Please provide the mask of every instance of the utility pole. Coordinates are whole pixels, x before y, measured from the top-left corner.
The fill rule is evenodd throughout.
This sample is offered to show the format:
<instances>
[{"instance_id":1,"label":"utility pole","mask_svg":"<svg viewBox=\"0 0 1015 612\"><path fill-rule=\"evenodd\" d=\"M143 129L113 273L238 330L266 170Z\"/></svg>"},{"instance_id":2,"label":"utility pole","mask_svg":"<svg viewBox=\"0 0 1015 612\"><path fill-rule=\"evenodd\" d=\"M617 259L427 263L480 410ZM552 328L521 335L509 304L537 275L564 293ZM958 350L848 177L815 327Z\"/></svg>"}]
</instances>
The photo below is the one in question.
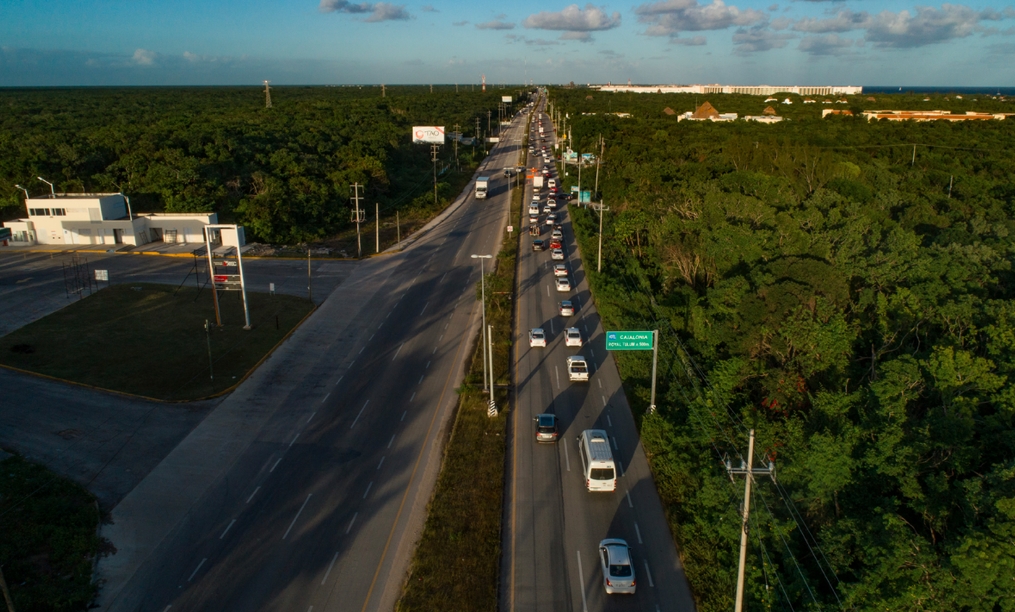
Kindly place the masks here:
<instances>
[{"instance_id":1,"label":"utility pole","mask_svg":"<svg viewBox=\"0 0 1015 612\"><path fill-rule=\"evenodd\" d=\"M375 253L379 253L379 203L375 203Z\"/></svg>"},{"instance_id":2,"label":"utility pole","mask_svg":"<svg viewBox=\"0 0 1015 612\"><path fill-rule=\"evenodd\" d=\"M488 125L487 134L491 134L491 119L492 111L488 110Z\"/></svg>"},{"instance_id":3,"label":"utility pole","mask_svg":"<svg viewBox=\"0 0 1015 612\"><path fill-rule=\"evenodd\" d=\"M434 202L436 206L438 200L437 193L437 179L436 164L438 148L438 144L432 144L432 158L433 166L434 188Z\"/></svg>"},{"instance_id":4,"label":"utility pole","mask_svg":"<svg viewBox=\"0 0 1015 612\"><path fill-rule=\"evenodd\" d=\"M601 160L604 150L604 141L602 138L601 133L600 136L601 150L600 155L597 159L596 177L595 180L594 194L598 193L598 184L599 172Z\"/></svg>"},{"instance_id":5,"label":"utility pole","mask_svg":"<svg viewBox=\"0 0 1015 612\"><path fill-rule=\"evenodd\" d=\"M308 286L308 298L312 303L312 285L311 262L311 251L310 246L308 241L308 255L307 264Z\"/></svg>"},{"instance_id":6,"label":"utility pole","mask_svg":"<svg viewBox=\"0 0 1015 612\"><path fill-rule=\"evenodd\" d=\"M361 211L359 207L359 202L361 198L359 195L359 189L364 186L361 186L356 182L352 187L354 190L354 194L353 198L355 207L354 210L353 219L356 224L357 234L357 248L358 258L362 258L361 234L360 225L364 219L364 211Z\"/></svg>"},{"instance_id":7,"label":"utility pole","mask_svg":"<svg viewBox=\"0 0 1015 612\"><path fill-rule=\"evenodd\" d=\"M12 599L10 594L1 567L0 569L0 590L2 590L6 604L8 612L15 612L15 610Z\"/></svg>"},{"instance_id":8,"label":"utility pole","mask_svg":"<svg viewBox=\"0 0 1015 612\"><path fill-rule=\"evenodd\" d=\"M480 137L480 119L478 116L476 119L476 131L474 141L474 154L475 152L475 146L476 142Z\"/></svg>"},{"instance_id":9,"label":"utility pole","mask_svg":"<svg viewBox=\"0 0 1015 612\"><path fill-rule=\"evenodd\" d=\"M204 325L204 329L206 333L206 340L209 359L209 372L210 380L214 381L213 370L213 361L211 344L210 339L210 327L209 322L206 318Z\"/></svg>"},{"instance_id":10,"label":"utility pole","mask_svg":"<svg viewBox=\"0 0 1015 612\"><path fill-rule=\"evenodd\" d=\"M386 96L386 89L385 84L383 84L381 85L382 89L382 98L385 98Z\"/></svg>"},{"instance_id":11,"label":"utility pole","mask_svg":"<svg viewBox=\"0 0 1015 612\"><path fill-rule=\"evenodd\" d=\"M458 159L458 143L461 137L460 128L459 124L455 124L454 127L455 131L454 150L456 166L456 171L460 169ZM457 91L457 84L456 86L456 93Z\"/></svg>"},{"instance_id":12,"label":"utility pole","mask_svg":"<svg viewBox=\"0 0 1015 612\"><path fill-rule=\"evenodd\" d=\"M265 108L272 108L272 104L270 94L270 81L264 79L265 93Z\"/></svg>"},{"instance_id":13,"label":"utility pole","mask_svg":"<svg viewBox=\"0 0 1015 612\"><path fill-rule=\"evenodd\" d=\"M742 612L743 604L745 566L748 540L748 525L750 509L751 487L754 475L769 475L775 482L775 467L773 462L769 461L768 466L764 468L753 468L753 456L755 437L755 432L752 428L750 432L748 457L746 467L741 459L741 468L733 468L730 461L726 460L726 468L732 480L733 475L745 475L745 492L741 531L741 541L739 555L739 562L735 608L735 612Z\"/></svg>"},{"instance_id":14,"label":"utility pole","mask_svg":"<svg viewBox=\"0 0 1015 612\"><path fill-rule=\"evenodd\" d=\"M599 226L599 242L598 253L597 272L601 272L602 254L602 245L603 223L603 215L604 209L602 201L599 204L600 221Z\"/></svg>"}]
</instances>

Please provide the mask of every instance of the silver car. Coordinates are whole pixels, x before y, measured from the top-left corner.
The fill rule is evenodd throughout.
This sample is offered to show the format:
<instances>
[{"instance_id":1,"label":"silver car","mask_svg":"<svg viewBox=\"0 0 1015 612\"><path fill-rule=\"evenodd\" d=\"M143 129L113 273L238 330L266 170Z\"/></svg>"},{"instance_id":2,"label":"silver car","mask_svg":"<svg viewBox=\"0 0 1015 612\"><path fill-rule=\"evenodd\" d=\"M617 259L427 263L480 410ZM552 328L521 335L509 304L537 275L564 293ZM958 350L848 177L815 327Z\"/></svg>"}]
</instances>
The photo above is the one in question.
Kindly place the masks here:
<instances>
[{"instance_id":1,"label":"silver car","mask_svg":"<svg viewBox=\"0 0 1015 612\"><path fill-rule=\"evenodd\" d=\"M604 587L607 594L636 594L636 579L631 550L624 539L603 539L599 545L599 551L604 582Z\"/></svg>"}]
</instances>

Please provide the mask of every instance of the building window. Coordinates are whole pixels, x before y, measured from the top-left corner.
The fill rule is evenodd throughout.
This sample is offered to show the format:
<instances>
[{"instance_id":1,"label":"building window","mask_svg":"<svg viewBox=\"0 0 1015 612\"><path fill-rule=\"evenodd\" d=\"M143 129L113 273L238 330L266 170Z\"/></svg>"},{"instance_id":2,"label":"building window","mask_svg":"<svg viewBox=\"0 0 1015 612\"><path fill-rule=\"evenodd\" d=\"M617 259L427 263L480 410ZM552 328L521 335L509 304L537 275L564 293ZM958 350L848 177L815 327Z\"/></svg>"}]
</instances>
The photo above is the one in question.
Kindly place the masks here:
<instances>
[{"instance_id":1,"label":"building window","mask_svg":"<svg viewBox=\"0 0 1015 612\"><path fill-rule=\"evenodd\" d=\"M45 209L29 209L29 214L32 216L44 216L48 215L48 211Z\"/></svg>"},{"instance_id":2,"label":"building window","mask_svg":"<svg viewBox=\"0 0 1015 612\"><path fill-rule=\"evenodd\" d=\"M52 215L55 216L66 216L66 210L63 208L55 208L53 209L52 210Z\"/></svg>"}]
</instances>

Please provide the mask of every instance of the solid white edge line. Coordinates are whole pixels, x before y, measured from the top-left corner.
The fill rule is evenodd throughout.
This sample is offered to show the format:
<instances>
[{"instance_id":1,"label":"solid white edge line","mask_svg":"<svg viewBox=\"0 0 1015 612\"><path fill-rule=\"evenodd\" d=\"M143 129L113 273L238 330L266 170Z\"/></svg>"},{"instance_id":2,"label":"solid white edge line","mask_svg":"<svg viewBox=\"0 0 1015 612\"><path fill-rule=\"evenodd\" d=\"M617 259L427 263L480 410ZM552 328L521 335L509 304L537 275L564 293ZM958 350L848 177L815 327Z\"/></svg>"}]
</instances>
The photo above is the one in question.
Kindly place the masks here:
<instances>
[{"instance_id":1,"label":"solid white edge line","mask_svg":"<svg viewBox=\"0 0 1015 612\"><path fill-rule=\"evenodd\" d=\"M204 557L192 573L188 579L187 582L191 582L197 573L205 563L208 559Z\"/></svg>"},{"instance_id":2,"label":"solid white edge line","mask_svg":"<svg viewBox=\"0 0 1015 612\"><path fill-rule=\"evenodd\" d=\"M222 534L221 534L219 539L222 540L228 532L232 526L236 523L236 519L233 519L225 529Z\"/></svg>"},{"instance_id":3,"label":"solid white edge line","mask_svg":"<svg viewBox=\"0 0 1015 612\"><path fill-rule=\"evenodd\" d=\"M585 586L581 558L580 551L576 551L577 555L578 566L579 580L581 589L582 603L582 608L583 612L588 612L587 603L585 592Z\"/></svg>"},{"instance_id":4,"label":"solid white edge line","mask_svg":"<svg viewBox=\"0 0 1015 612\"><path fill-rule=\"evenodd\" d=\"M345 534L347 534L350 532L353 525L358 515L358 511L357 513L354 513L354 515L350 522L349 526L348 526L346 531Z\"/></svg>"},{"instance_id":5,"label":"solid white edge line","mask_svg":"<svg viewBox=\"0 0 1015 612\"><path fill-rule=\"evenodd\" d=\"M259 490L262 487L258 486L254 490L251 494L247 499L245 503L249 504L249 503Z\"/></svg>"},{"instance_id":6,"label":"solid white edge line","mask_svg":"<svg viewBox=\"0 0 1015 612\"><path fill-rule=\"evenodd\" d=\"M286 531L282 539L285 540L289 534L295 523L298 518L302 512L309 500L313 493L307 495L307 497Z\"/></svg>"}]
</instances>

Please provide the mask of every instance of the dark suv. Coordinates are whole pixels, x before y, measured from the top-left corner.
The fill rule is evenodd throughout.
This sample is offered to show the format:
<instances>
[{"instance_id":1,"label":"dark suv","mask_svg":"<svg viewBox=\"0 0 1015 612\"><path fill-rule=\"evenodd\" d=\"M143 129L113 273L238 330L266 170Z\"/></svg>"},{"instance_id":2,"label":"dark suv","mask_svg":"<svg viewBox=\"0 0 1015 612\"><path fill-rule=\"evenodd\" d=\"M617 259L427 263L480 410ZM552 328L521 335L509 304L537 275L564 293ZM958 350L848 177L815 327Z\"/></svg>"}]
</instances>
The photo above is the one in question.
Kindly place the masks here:
<instances>
[{"instance_id":1,"label":"dark suv","mask_svg":"<svg viewBox=\"0 0 1015 612\"><path fill-rule=\"evenodd\" d=\"M545 249L545 245L544 241L540 239L537 239L532 241L532 247L533 251L542 251Z\"/></svg>"},{"instance_id":2,"label":"dark suv","mask_svg":"<svg viewBox=\"0 0 1015 612\"><path fill-rule=\"evenodd\" d=\"M536 442L544 442L553 443L557 441L559 434L556 415L546 413L535 416Z\"/></svg>"}]
</instances>

